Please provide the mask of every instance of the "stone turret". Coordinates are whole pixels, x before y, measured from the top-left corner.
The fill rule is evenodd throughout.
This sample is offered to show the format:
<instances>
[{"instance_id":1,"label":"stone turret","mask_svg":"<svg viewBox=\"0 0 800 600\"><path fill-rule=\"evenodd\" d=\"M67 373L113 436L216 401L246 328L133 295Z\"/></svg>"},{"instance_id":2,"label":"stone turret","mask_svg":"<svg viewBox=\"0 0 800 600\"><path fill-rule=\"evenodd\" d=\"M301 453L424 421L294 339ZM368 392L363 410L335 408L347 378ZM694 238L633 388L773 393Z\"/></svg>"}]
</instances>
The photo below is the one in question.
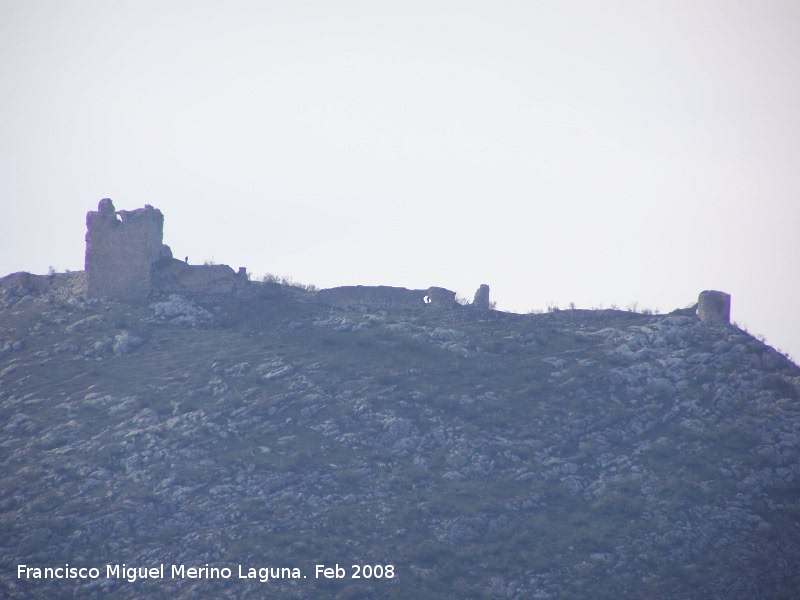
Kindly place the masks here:
<instances>
[{"instance_id":1,"label":"stone turret","mask_svg":"<svg viewBox=\"0 0 800 600\"><path fill-rule=\"evenodd\" d=\"M133 300L146 298L152 290L152 266L160 260L173 257L169 247L163 244L163 213L149 205L132 211L116 211L111 199L105 198L99 202L97 211L88 211L86 219L87 231L86 236L85 267L89 297L114 296L123 299Z\"/></svg>"},{"instance_id":2,"label":"stone turret","mask_svg":"<svg viewBox=\"0 0 800 600\"><path fill-rule=\"evenodd\" d=\"M481 284L477 291L476 290L472 304L473 308L487 309L491 308L490 299L490 287L486 284Z\"/></svg>"},{"instance_id":3,"label":"stone turret","mask_svg":"<svg viewBox=\"0 0 800 600\"><path fill-rule=\"evenodd\" d=\"M731 296L724 292L712 290L705 290L699 294L697 309L697 316L703 322L712 325L717 325L728 324L730 321L730 306Z\"/></svg>"}]
</instances>

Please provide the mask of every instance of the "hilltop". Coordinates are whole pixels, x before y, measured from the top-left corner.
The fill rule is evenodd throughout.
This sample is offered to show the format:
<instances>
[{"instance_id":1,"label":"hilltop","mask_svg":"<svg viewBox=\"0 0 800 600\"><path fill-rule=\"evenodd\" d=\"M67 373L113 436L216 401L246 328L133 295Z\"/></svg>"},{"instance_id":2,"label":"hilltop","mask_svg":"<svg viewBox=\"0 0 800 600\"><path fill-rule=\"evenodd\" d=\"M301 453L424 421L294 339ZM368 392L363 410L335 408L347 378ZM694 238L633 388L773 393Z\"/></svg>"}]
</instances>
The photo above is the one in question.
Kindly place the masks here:
<instances>
[{"instance_id":1,"label":"hilltop","mask_svg":"<svg viewBox=\"0 0 800 600\"><path fill-rule=\"evenodd\" d=\"M455 292L437 286L414 290L385 286L350 286L320 290L250 280L245 267L195 265L176 259L162 239L164 216L158 209L117 210L108 198L87 214L85 272L40 276L20 272L0 279L0 419L3 424L0 496L1 591L10 598L265 597L326 598L790 598L800 586L800 369L786 357L730 324L730 295L703 291L695 305L663 316L612 310L572 310L522 316L491 310L488 284L480 286L471 305L458 302Z\"/></svg>"},{"instance_id":2,"label":"hilltop","mask_svg":"<svg viewBox=\"0 0 800 600\"><path fill-rule=\"evenodd\" d=\"M656 316L613 310L567 310L535 315L509 314L475 306L370 306L364 295L336 292L323 304L315 293L285 285L247 281L231 271L231 288L159 290L124 300L87 293L87 273L8 276L0 281L0 455L1 597L312 598L792 598L800 586L800 369L778 352L729 323L703 322L692 309ZM39 580L18 577L18 566L55 567L99 567L100 578ZM238 579L237 566L295 568L308 579ZM106 578L106 565L167 568L163 579ZM172 565L233 569L231 578L169 577ZM354 565L381 565L382 578L350 579ZM317 565L346 568L343 579L315 578Z\"/></svg>"}]
</instances>

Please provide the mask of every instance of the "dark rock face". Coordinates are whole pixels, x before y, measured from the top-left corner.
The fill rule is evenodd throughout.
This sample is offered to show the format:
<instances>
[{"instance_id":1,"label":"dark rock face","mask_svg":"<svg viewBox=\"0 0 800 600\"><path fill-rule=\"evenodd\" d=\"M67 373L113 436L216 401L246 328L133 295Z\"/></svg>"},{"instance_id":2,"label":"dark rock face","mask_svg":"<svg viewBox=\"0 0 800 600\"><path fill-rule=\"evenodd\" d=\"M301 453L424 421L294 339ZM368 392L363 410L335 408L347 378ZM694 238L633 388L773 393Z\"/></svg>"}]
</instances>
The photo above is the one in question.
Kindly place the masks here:
<instances>
[{"instance_id":1,"label":"dark rock face","mask_svg":"<svg viewBox=\"0 0 800 600\"><path fill-rule=\"evenodd\" d=\"M724 292L711 290L707 290L700 293L698 300L697 311L698 318L704 323L712 325L722 325L730 323L730 310L731 296Z\"/></svg>"}]
</instances>

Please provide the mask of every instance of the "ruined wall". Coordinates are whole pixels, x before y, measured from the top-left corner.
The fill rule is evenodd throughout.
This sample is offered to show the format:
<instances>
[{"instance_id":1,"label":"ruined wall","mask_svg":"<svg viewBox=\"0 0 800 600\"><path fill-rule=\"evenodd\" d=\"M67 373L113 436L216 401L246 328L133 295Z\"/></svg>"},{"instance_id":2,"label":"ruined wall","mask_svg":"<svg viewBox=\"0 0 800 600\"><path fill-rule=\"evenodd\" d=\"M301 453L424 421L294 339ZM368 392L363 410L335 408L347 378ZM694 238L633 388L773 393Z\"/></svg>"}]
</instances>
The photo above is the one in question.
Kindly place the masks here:
<instances>
[{"instance_id":1,"label":"ruined wall","mask_svg":"<svg viewBox=\"0 0 800 600\"><path fill-rule=\"evenodd\" d=\"M149 205L133 211L116 211L111 200L107 198L100 201L97 211L88 211L86 219L87 230L86 237L85 268L87 276L87 292L89 297L113 296L124 299L141 299L147 297L152 289L151 273L153 263L172 256L169 247L162 244L163 230L163 216L161 212Z\"/></svg>"},{"instance_id":2,"label":"ruined wall","mask_svg":"<svg viewBox=\"0 0 800 600\"><path fill-rule=\"evenodd\" d=\"M458 305L455 299L456 293L444 288L432 287L425 290L386 286L344 286L320 290L315 297L317 302L333 306L357 307L362 306L373 309L420 309L428 307L433 308L452 308Z\"/></svg>"},{"instance_id":3,"label":"ruined wall","mask_svg":"<svg viewBox=\"0 0 800 600\"><path fill-rule=\"evenodd\" d=\"M724 292L712 290L705 290L699 294L697 308L697 316L702 322L713 325L729 324L730 320L730 308L731 296Z\"/></svg>"},{"instance_id":4,"label":"ruined wall","mask_svg":"<svg viewBox=\"0 0 800 600\"><path fill-rule=\"evenodd\" d=\"M162 260L153 266L152 275L152 287L154 291L165 293L184 293L199 292L217 294L234 292L237 286L247 281L246 269L241 268L237 274L229 265L189 265L180 260L172 259L170 260Z\"/></svg>"},{"instance_id":5,"label":"ruined wall","mask_svg":"<svg viewBox=\"0 0 800 600\"><path fill-rule=\"evenodd\" d=\"M491 309L490 294L490 287L486 284L481 284L478 289L475 293L472 304L472 307L476 308L485 309Z\"/></svg>"}]
</instances>

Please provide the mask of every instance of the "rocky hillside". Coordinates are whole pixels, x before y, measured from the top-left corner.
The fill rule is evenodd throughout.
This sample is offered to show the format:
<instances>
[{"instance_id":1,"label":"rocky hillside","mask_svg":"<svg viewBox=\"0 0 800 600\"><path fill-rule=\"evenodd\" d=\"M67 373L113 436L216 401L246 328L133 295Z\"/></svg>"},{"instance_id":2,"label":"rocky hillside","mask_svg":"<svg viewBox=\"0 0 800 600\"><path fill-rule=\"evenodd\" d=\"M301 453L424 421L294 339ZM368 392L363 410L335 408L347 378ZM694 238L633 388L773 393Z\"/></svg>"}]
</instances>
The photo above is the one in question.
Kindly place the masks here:
<instances>
[{"instance_id":1,"label":"rocky hillside","mask_svg":"<svg viewBox=\"0 0 800 600\"><path fill-rule=\"evenodd\" d=\"M17 274L0 280L0 598L694 598L795 598L800 580L800 369L776 351L731 325L709 326L692 316L573 310L521 316L478 309L377 311L323 307L306 291L276 284L251 284L233 296L156 297L137 304L85 299L81 274L40 277Z\"/></svg>"}]
</instances>

